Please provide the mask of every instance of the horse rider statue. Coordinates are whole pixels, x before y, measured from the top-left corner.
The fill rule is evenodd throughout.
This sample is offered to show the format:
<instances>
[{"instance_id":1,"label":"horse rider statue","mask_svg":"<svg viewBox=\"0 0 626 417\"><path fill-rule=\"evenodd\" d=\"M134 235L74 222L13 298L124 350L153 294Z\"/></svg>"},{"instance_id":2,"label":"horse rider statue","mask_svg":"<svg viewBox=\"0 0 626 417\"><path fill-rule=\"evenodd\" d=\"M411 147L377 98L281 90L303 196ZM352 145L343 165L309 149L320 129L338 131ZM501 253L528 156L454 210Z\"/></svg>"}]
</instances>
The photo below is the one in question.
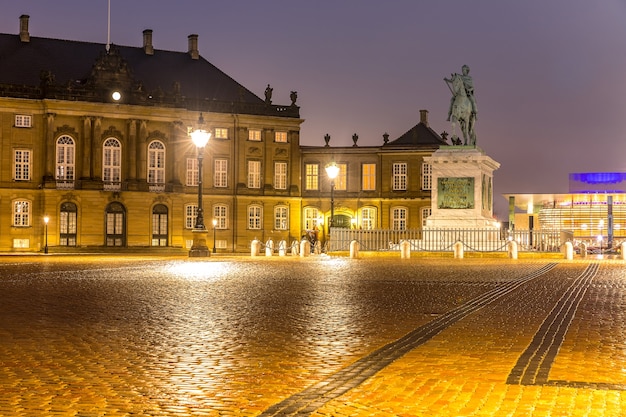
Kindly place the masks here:
<instances>
[{"instance_id":1,"label":"horse rider statue","mask_svg":"<svg viewBox=\"0 0 626 417\"><path fill-rule=\"evenodd\" d=\"M453 75L458 75L462 79L467 96L471 103L472 109L472 115L475 121L477 118L477 110L476 101L474 95L474 89L473 80L471 76L469 75L470 69L468 65L462 65L462 74L452 74L450 79L444 78L444 81L450 86L452 82ZM447 120L450 121L452 112L453 106L456 96L453 90L453 95L451 98Z\"/></svg>"}]
</instances>

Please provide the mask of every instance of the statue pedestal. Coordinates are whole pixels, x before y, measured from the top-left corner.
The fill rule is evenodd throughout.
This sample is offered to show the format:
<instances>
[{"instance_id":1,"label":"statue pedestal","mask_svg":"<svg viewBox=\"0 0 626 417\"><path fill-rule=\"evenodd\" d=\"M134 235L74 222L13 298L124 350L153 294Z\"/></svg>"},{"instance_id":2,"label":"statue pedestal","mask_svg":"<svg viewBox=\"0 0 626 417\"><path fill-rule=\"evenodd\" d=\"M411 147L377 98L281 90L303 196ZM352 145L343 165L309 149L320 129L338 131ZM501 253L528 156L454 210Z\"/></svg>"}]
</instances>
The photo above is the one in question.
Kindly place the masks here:
<instances>
[{"instance_id":1,"label":"statue pedestal","mask_svg":"<svg viewBox=\"0 0 626 417\"><path fill-rule=\"evenodd\" d=\"M189 252L189 257L210 257L210 252L206 243L208 232L204 229L195 229L192 231L193 235L193 241L192 246Z\"/></svg>"}]
</instances>

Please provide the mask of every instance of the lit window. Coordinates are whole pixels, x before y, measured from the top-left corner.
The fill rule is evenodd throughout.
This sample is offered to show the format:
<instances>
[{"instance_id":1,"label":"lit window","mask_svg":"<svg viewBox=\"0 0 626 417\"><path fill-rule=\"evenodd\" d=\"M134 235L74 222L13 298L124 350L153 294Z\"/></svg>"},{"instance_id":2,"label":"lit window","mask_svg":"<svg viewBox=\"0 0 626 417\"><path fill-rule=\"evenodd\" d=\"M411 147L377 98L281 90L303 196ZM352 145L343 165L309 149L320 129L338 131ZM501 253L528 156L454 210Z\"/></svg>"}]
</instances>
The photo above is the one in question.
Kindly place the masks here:
<instances>
[{"instance_id":1,"label":"lit window","mask_svg":"<svg viewBox=\"0 0 626 417\"><path fill-rule=\"evenodd\" d=\"M432 190L432 165L427 163L423 163L422 166L422 190Z\"/></svg>"},{"instance_id":2,"label":"lit window","mask_svg":"<svg viewBox=\"0 0 626 417\"><path fill-rule=\"evenodd\" d=\"M376 189L376 164L371 164L362 164L362 189L365 191L371 191Z\"/></svg>"},{"instance_id":3,"label":"lit window","mask_svg":"<svg viewBox=\"0 0 626 417\"><path fill-rule=\"evenodd\" d=\"M274 189L287 189L287 162L275 162L274 167Z\"/></svg>"},{"instance_id":4,"label":"lit window","mask_svg":"<svg viewBox=\"0 0 626 417\"><path fill-rule=\"evenodd\" d=\"M393 190L399 191L400 190L407 190L407 163L394 163L392 167L392 180Z\"/></svg>"},{"instance_id":5,"label":"lit window","mask_svg":"<svg viewBox=\"0 0 626 417\"><path fill-rule=\"evenodd\" d=\"M249 130L249 135L248 139L251 141L261 141L261 130Z\"/></svg>"},{"instance_id":6,"label":"lit window","mask_svg":"<svg viewBox=\"0 0 626 417\"><path fill-rule=\"evenodd\" d=\"M346 190L347 188L347 165L345 164L337 164L338 169L339 167L339 172L337 176L334 181L335 186L335 190Z\"/></svg>"},{"instance_id":7,"label":"lit window","mask_svg":"<svg viewBox=\"0 0 626 417\"><path fill-rule=\"evenodd\" d=\"M108 138L103 145L103 172L102 176L105 190L121 190L121 144L116 138Z\"/></svg>"},{"instance_id":8,"label":"lit window","mask_svg":"<svg viewBox=\"0 0 626 417\"><path fill-rule=\"evenodd\" d=\"M262 207L255 205L248 207L248 229L260 230L262 227Z\"/></svg>"},{"instance_id":9,"label":"lit window","mask_svg":"<svg viewBox=\"0 0 626 417\"><path fill-rule=\"evenodd\" d=\"M31 176L31 150L14 150L14 180L19 181L26 181L30 180Z\"/></svg>"},{"instance_id":10,"label":"lit window","mask_svg":"<svg viewBox=\"0 0 626 417\"><path fill-rule=\"evenodd\" d=\"M288 230L288 206L277 206L274 210L274 229L279 230Z\"/></svg>"},{"instance_id":11,"label":"lit window","mask_svg":"<svg viewBox=\"0 0 626 417\"><path fill-rule=\"evenodd\" d=\"M24 200L17 200L13 202L13 226L22 227L30 226L30 219L31 205L30 201Z\"/></svg>"},{"instance_id":12,"label":"lit window","mask_svg":"<svg viewBox=\"0 0 626 417\"><path fill-rule=\"evenodd\" d=\"M319 164L305 164L305 174L306 178L305 187L306 190L319 190Z\"/></svg>"},{"instance_id":13,"label":"lit window","mask_svg":"<svg viewBox=\"0 0 626 417\"><path fill-rule=\"evenodd\" d=\"M228 161L225 159L216 159L214 162L214 187L228 187Z\"/></svg>"},{"instance_id":14,"label":"lit window","mask_svg":"<svg viewBox=\"0 0 626 417\"><path fill-rule=\"evenodd\" d=\"M369 230L376 228L376 209L372 207L366 207L361 209L361 225L362 229Z\"/></svg>"},{"instance_id":15,"label":"lit window","mask_svg":"<svg viewBox=\"0 0 626 417\"><path fill-rule=\"evenodd\" d=\"M226 128L215 128L215 138L218 139L228 139L228 129Z\"/></svg>"},{"instance_id":16,"label":"lit window","mask_svg":"<svg viewBox=\"0 0 626 417\"><path fill-rule=\"evenodd\" d=\"M407 208L392 208L392 230L405 230L407 226Z\"/></svg>"},{"instance_id":17,"label":"lit window","mask_svg":"<svg viewBox=\"0 0 626 417\"><path fill-rule=\"evenodd\" d=\"M287 143L287 132L280 131L276 131L278 132L275 132L275 142Z\"/></svg>"},{"instance_id":18,"label":"lit window","mask_svg":"<svg viewBox=\"0 0 626 417\"><path fill-rule=\"evenodd\" d=\"M189 204L185 206L185 228L188 229L192 229L194 228L198 212L198 208L197 204Z\"/></svg>"},{"instance_id":19,"label":"lit window","mask_svg":"<svg viewBox=\"0 0 626 417\"><path fill-rule=\"evenodd\" d=\"M186 186L198 186L198 163L197 158L187 158L186 171Z\"/></svg>"},{"instance_id":20,"label":"lit window","mask_svg":"<svg viewBox=\"0 0 626 417\"><path fill-rule=\"evenodd\" d=\"M60 212L59 225L60 232L59 235L59 245L64 246L76 246L77 242L77 207L75 203L66 202L61 204Z\"/></svg>"},{"instance_id":21,"label":"lit window","mask_svg":"<svg viewBox=\"0 0 626 417\"><path fill-rule=\"evenodd\" d=\"M213 208L213 220L216 220L215 229L228 229L228 207L225 205L215 205Z\"/></svg>"},{"instance_id":22,"label":"lit window","mask_svg":"<svg viewBox=\"0 0 626 417\"><path fill-rule=\"evenodd\" d=\"M32 116L28 115L16 115L15 118L15 127L23 127L21 128L28 127L32 127Z\"/></svg>"},{"instance_id":23,"label":"lit window","mask_svg":"<svg viewBox=\"0 0 626 417\"><path fill-rule=\"evenodd\" d=\"M317 208L308 207L303 210L305 211L304 212L305 230L314 230L318 225L319 217L319 213Z\"/></svg>"},{"instance_id":24,"label":"lit window","mask_svg":"<svg viewBox=\"0 0 626 417\"><path fill-rule=\"evenodd\" d=\"M257 189L261 187L261 161L248 161L248 188L253 188Z\"/></svg>"},{"instance_id":25,"label":"lit window","mask_svg":"<svg viewBox=\"0 0 626 417\"><path fill-rule=\"evenodd\" d=\"M56 181L74 181L75 159L75 144L73 138L64 134L57 139L56 148Z\"/></svg>"},{"instance_id":26,"label":"lit window","mask_svg":"<svg viewBox=\"0 0 626 417\"><path fill-rule=\"evenodd\" d=\"M148 182L149 186L161 186L159 189L165 184L165 147L163 143L159 141L152 141L148 147Z\"/></svg>"}]
</instances>

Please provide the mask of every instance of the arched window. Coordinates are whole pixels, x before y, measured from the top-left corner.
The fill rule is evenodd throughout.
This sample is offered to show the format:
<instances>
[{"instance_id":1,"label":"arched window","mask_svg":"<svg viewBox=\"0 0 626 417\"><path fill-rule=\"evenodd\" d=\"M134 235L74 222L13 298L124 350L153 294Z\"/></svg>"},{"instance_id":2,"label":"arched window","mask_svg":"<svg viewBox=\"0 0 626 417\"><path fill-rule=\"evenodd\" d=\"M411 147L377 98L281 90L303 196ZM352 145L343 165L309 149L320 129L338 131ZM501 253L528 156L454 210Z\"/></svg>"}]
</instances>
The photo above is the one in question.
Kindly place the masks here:
<instances>
[{"instance_id":1,"label":"arched window","mask_svg":"<svg viewBox=\"0 0 626 417\"><path fill-rule=\"evenodd\" d=\"M248 229L253 229L258 230L262 229L262 207L258 205L252 205L248 207Z\"/></svg>"},{"instance_id":2,"label":"arched window","mask_svg":"<svg viewBox=\"0 0 626 417\"><path fill-rule=\"evenodd\" d=\"M168 246L168 207L162 204L158 204L153 207L152 214L152 246Z\"/></svg>"},{"instance_id":3,"label":"arched window","mask_svg":"<svg viewBox=\"0 0 626 417\"><path fill-rule=\"evenodd\" d=\"M106 246L125 246L126 239L125 230L125 208L120 202L111 202L106 208Z\"/></svg>"},{"instance_id":4,"label":"arched window","mask_svg":"<svg viewBox=\"0 0 626 417\"><path fill-rule=\"evenodd\" d=\"M215 229L228 229L228 208L226 205L218 204L213 207L213 220L216 220Z\"/></svg>"},{"instance_id":5,"label":"arched window","mask_svg":"<svg viewBox=\"0 0 626 417\"><path fill-rule=\"evenodd\" d=\"M150 143L148 147L148 168L147 177L150 191L164 191L165 185L165 147L162 142L155 140Z\"/></svg>"},{"instance_id":6,"label":"arched window","mask_svg":"<svg viewBox=\"0 0 626 417\"><path fill-rule=\"evenodd\" d=\"M65 202L61 204L60 211L60 229L59 244L62 246L77 246L77 208L76 204L69 202Z\"/></svg>"},{"instance_id":7,"label":"arched window","mask_svg":"<svg viewBox=\"0 0 626 417\"><path fill-rule=\"evenodd\" d=\"M289 213L288 206L284 205L279 205L274 208L274 230L288 230L289 226L289 222L288 215Z\"/></svg>"},{"instance_id":8,"label":"arched window","mask_svg":"<svg viewBox=\"0 0 626 417\"><path fill-rule=\"evenodd\" d=\"M121 144L116 138L108 138L103 145L103 168L102 177L104 184L104 189L107 190L119 191L121 188Z\"/></svg>"},{"instance_id":9,"label":"arched window","mask_svg":"<svg viewBox=\"0 0 626 417\"><path fill-rule=\"evenodd\" d=\"M57 139L56 146L56 162L55 177L57 184L57 188L70 189L74 189L75 171L75 143L73 138L67 135L62 135Z\"/></svg>"},{"instance_id":10,"label":"arched window","mask_svg":"<svg viewBox=\"0 0 626 417\"><path fill-rule=\"evenodd\" d=\"M304 210L304 226L305 230L313 230L317 226L319 226L318 221L319 223L319 213L317 208L311 207L305 207Z\"/></svg>"},{"instance_id":11,"label":"arched window","mask_svg":"<svg viewBox=\"0 0 626 417\"><path fill-rule=\"evenodd\" d=\"M376 228L376 207L363 207L361 210L361 228L365 230L370 230Z\"/></svg>"}]
</instances>

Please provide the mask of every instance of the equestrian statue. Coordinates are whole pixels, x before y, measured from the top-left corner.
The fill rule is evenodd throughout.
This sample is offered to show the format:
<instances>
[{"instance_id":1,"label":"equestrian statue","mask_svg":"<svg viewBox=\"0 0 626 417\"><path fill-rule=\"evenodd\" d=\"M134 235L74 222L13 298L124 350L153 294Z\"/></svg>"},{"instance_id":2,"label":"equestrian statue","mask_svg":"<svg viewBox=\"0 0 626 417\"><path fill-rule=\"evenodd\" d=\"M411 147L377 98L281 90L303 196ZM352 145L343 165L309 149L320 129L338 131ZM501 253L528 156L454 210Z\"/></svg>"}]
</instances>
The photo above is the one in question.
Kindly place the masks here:
<instances>
[{"instance_id":1,"label":"equestrian statue","mask_svg":"<svg viewBox=\"0 0 626 417\"><path fill-rule=\"evenodd\" d=\"M463 65L462 70L462 74L455 73L451 75L450 79L444 77L444 80L450 89L452 93L447 121L451 121L453 130L451 139L453 144L460 143L460 139L456 135L456 126L458 122L464 141L464 145L476 146L476 136L474 128L477 117L477 110L474 92L473 80L469 74L470 69L467 65Z\"/></svg>"}]
</instances>

